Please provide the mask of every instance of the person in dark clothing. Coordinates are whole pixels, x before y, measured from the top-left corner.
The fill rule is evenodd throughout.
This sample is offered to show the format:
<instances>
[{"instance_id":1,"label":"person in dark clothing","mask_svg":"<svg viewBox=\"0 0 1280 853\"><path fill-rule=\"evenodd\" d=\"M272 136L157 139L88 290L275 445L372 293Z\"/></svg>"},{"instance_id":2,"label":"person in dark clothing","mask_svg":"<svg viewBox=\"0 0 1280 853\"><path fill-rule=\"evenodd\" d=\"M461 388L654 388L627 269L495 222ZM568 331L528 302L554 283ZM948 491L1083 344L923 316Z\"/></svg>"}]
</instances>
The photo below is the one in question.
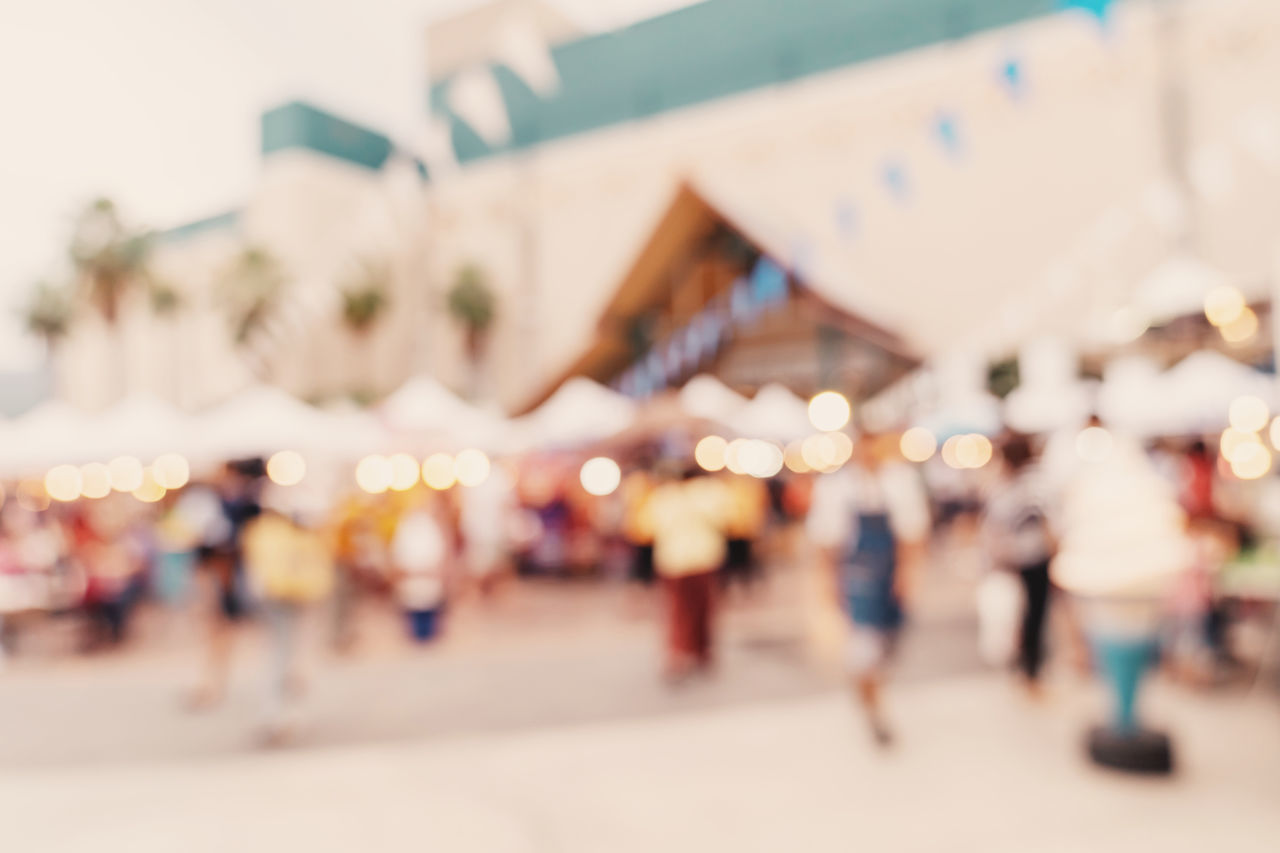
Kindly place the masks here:
<instances>
[{"instance_id":1,"label":"person in dark clothing","mask_svg":"<svg viewBox=\"0 0 1280 853\"><path fill-rule=\"evenodd\" d=\"M194 691L187 703L193 709L203 709L218 703L224 694L230 663L232 634L235 625L247 616L249 608L245 596L244 566L242 544L245 528L262 513L260 498L263 473L261 460L228 463L217 486L216 496L208 496L217 502L217 519L210 519L205 540L199 550L200 562L213 576L216 601L210 618L206 670L201 686Z\"/></svg>"},{"instance_id":2,"label":"person in dark clothing","mask_svg":"<svg viewBox=\"0 0 1280 853\"><path fill-rule=\"evenodd\" d=\"M1049 568L1053 552L1053 543L1048 524L1045 497L1029 439L1021 435L1011 435L1001 445L1005 478L999 491L989 499L983 523L983 533L997 568L1016 573L1024 590L1024 607L1018 639L1017 666L1029 690L1037 693L1045 652L1044 638L1051 588Z\"/></svg>"}]
</instances>

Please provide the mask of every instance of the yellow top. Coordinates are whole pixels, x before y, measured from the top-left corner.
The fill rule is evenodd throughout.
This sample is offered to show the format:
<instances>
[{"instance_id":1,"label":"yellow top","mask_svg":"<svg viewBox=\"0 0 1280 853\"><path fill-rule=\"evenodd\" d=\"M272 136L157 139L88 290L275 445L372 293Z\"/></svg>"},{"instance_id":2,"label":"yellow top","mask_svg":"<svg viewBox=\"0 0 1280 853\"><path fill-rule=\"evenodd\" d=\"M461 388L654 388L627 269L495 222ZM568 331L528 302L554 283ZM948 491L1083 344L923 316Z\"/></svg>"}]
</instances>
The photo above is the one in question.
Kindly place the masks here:
<instances>
[{"instance_id":1,"label":"yellow top","mask_svg":"<svg viewBox=\"0 0 1280 853\"><path fill-rule=\"evenodd\" d=\"M654 524L649 500L653 492L653 484L648 474L642 471L635 471L627 477L623 484L624 515L623 524L623 533L627 541L634 545L651 545L654 540Z\"/></svg>"},{"instance_id":2,"label":"yellow top","mask_svg":"<svg viewBox=\"0 0 1280 853\"><path fill-rule=\"evenodd\" d=\"M654 555L656 572L663 577L679 577L717 570L723 564L726 554L725 530L732 503L731 491L722 481L707 476L682 482L663 485L653 492L647 504L654 523Z\"/></svg>"},{"instance_id":3,"label":"yellow top","mask_svg":"<svg viewBox=\"0 0 1280 853\"><path fill-rule=\"evenodd\" d=\"M764 482L753 477L732 474L726 481L731 497L731 502L728 515L726 532L730 538L741 539L755 539L761 532L765 524L768 507L768 492Z\"/></svg>"},{"instance_id":4,"label":"yellow top","mask_svg":"<svg viewBox=\"0 0 1280 853\"><path fill-rule=\"evenodd\" d=\"M244 552L246 566L250 579L267 600L307 603L324 598L331 590L334 578L332 561L323 541L317 534L299 527L284 517L274 514L264 514L250 522L244 534Z\"/></svg>"}]
</instances>

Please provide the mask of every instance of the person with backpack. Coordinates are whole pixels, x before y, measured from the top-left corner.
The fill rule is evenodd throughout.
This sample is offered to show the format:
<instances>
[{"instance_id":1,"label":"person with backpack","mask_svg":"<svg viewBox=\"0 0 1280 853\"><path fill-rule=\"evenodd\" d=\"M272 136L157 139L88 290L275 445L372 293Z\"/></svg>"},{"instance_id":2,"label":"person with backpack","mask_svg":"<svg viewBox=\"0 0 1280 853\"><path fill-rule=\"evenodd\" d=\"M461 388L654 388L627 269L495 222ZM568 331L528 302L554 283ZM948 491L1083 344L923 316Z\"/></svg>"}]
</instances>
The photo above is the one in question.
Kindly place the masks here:
<instances>
[{"instance_id":1,"label":"person with backpack","mask_svg":"<svg viewBox=\"0 0 1280 853\"><path fill-rule=\"evenodd\" d=\"M995 567L1017 577L1023 589L1024 601L1017 643L1017 666L1027 688L1033 695L1039 693L1041 672L1045 654L1044 637L1051 591L1049 567L1055 549L1048 519L1048 500L1030 440L1025 435L1013 434L1000 443L1003 465L1001 485L988 499L982 523L982 535Z\"/></svg>"}]
</instances>

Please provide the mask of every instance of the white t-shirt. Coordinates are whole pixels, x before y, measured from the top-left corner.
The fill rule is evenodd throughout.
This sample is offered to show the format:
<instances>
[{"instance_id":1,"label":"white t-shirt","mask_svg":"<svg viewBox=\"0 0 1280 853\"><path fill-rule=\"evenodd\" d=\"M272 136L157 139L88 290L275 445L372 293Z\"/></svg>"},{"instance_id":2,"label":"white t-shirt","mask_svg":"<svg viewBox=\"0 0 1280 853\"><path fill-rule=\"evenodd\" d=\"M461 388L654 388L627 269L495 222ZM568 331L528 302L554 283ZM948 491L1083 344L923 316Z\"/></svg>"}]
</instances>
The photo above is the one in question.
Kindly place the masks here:
<instances>
[{"instance_id":1,"label":"white t-shirt","mask_svg":"<svg viewBox=\"0 0 1280 853\"><path fill-rule=\"evenodd\" d=\"M395 567L405 574L397 584L397 596L402 605L411 609L433 609L442 602L444 594L443 570L447 549L445 536L440 524L430 513L420 510L409 512L398 521L391 545L391 555Z\"/></svg>"},{"instance_id":2,"label":"white t-shirt","mask_svg":"<svg viewBox=\"0 0 1280 853\"><path fill-rule=\"evenodd\" d=\"M862 513L886 513L895 536L901 541L910 542L922 540L928 532L930 517L927 498L919 477L913 469L903 464L890 463L873 472L854 466L848 466L838 471L820 476L815 484L806 523L807 534L813 543L823 548L841 548L854 541L857 534L857 516Z\"/></svg>"}]
</instances>

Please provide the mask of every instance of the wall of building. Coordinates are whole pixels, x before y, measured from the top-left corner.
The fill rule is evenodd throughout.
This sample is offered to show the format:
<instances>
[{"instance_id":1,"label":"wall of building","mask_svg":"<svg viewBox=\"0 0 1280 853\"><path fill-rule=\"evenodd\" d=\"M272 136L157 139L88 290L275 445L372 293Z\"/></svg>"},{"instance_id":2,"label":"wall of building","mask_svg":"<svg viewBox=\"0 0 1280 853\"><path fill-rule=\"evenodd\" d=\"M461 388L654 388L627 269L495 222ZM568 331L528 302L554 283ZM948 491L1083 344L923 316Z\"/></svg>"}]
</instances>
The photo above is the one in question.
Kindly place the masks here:
<instances>
[{"instance_id":1,"label":"wall of building","mask_svg":"<svg viewBox=\"0 0 1280 853\"><path fill-rule=\"evenodd\" d=\"M420 330L429 297L423 259L425 206L420 173L414 163L391 163L377 170L323 153L296 147L282 147L264 157L261 179L237 215L216 218L202 227L179 229L158 239L152 261L153 273L179 291L183 308L171 317L154 317L141 292L127 300L116 331L89 316L80 320L56 359L61 397L90 410L106 406L124 391L154 393L191 410L212 404L256 380L271 381L305 398L340 396L352 392L387 392L426 363ZM261 247L277 260L288 281L266 330L250 341L246 351L233 343L227 317L219 299L219 284L246 247ZM357 339L342 324L340 290L350 285L362 262L384 265L390 274L389 307L375 332Z\"/></svg>"},{"instance_id":2,"label":"wall of building","mask_svg":"<svg viewBox=\"0 0 1280 853\"><path fill-rule=\"evenodd\" d=\"M485 263L502 295L503 313L494 355L499 396L510 405L575 358L607 299L682 179L715 187L742 204L735 210L777 238L773 247L789 265L815 245L825 253L814 266L847 298L889 317L930 356L938 350L1015 346L1018 337L1070 323L1077 330L1123 302L1128 287L1176 246L1156 198L1168 183L1159 118L1162 56L1157 22L1148 4L1123 4L1107 32L1083 15L1059 15L959 41L809 77L474 160L431 186L433 276L444 277L466 258ZM1204 215L1196 250L1235 278L1256 278L1270 273L1280 212L1273 200L1277 177L1242 145L1236 130L1250 115L1280 116L1280 100L1268 82L1280 68L1280 53L1266 36L1280 27L1277 7L1262 0L1228 0L1224 3L1188 3L1184 52L1193 92L1193 152L1198 160L1228 159L1234 180L1223 194L1203 182L1194 190ZM932 128L941 109L959 116L966 147L955 155L943 149ZM892 159L910 168L908 197L898 198L884 187L883 168ZM855 239L838 234L835 209L847 197L859 204ZM1022 62L1026 90L1014 94L1002 83L1001 72L1013 57ZM1065 272L1079 281L1056 306L1052 282ZM1093 239L1116 244L1091 255Z\"/></svg>"}]
</instances>

